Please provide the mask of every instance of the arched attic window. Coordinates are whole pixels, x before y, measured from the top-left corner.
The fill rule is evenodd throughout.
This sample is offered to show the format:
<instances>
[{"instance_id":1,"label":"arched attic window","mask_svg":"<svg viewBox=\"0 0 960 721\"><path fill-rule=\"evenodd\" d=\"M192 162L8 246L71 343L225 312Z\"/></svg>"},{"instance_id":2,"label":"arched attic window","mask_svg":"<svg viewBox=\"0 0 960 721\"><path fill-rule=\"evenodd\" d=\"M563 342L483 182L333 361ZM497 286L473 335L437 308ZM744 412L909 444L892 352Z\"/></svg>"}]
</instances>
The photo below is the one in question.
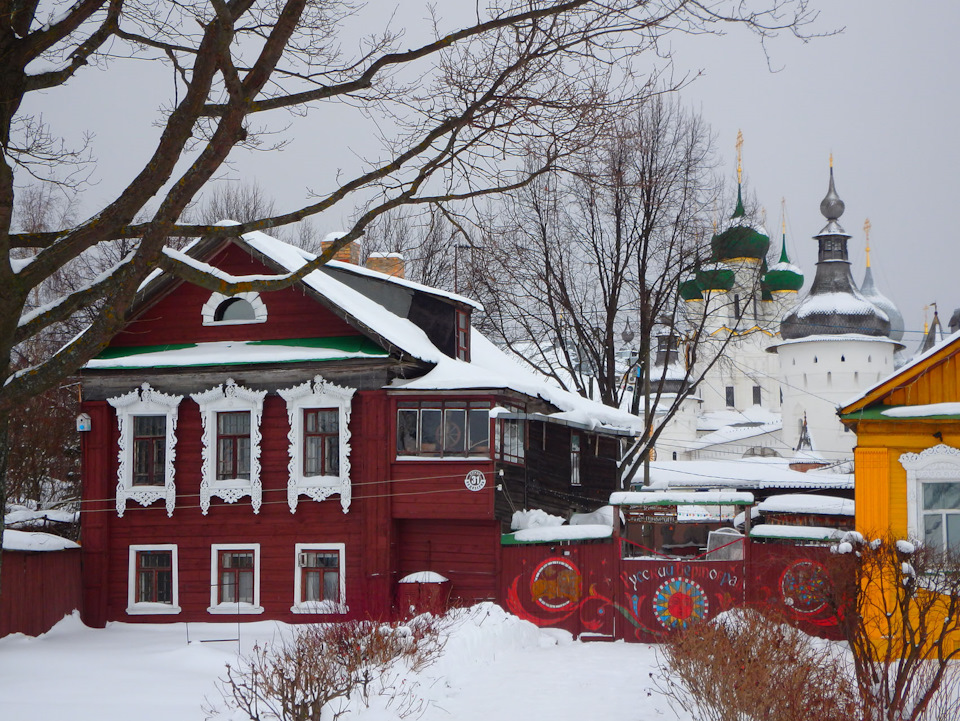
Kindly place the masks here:
<instances>
[{"instance_id":1,"label":"arched attic window","mask_svg":"<svg viewBox=\"0 0 960 721\"><path fill-rule=\"evenodd\" d=\"M203 325L234 325L267 322L267 308L257 292L245 292L230 296L217 292L212 294L202 309Z\"/></svg>"}]
</instances>

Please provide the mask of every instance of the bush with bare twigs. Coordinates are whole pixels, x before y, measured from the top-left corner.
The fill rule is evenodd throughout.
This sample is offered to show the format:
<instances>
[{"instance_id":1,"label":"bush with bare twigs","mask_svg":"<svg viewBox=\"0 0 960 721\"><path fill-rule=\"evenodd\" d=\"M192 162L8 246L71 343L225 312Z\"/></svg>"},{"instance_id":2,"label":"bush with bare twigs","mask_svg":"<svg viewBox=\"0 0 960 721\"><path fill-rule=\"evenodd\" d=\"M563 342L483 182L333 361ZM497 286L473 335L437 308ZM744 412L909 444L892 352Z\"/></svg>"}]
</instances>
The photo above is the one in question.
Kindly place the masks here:
<instances>
[{"instance_id":1,"label":"bush with bare twigs","mask_svg":"<svg viewBox=\"0 0 960 721\"><path fill-rule=\"evenodd\" d=\"M654 679L661 692L697 721L809 721L813 719L852 721L859 718L859 701L839 649L815 640L778 619L755 610L742 610L727 614L711 622L694 625L663 645L660 673Z\"/></svg>"},{"instance_id":2,"label":"bush with bare twigs","mask_svg":"<svg viewBox=\"0 0 960 721\"><path fill-rule=\"evenodd\" d=\"M226 674L217 683L224 706L206 708L208 718L238 712L253 721L314 721L341 717L351 698L368 707L372 695L383 696L399 717L415 716L423 712L423 703L415 694L415 686L396 682L400 673L399 662L408 670L419 671L433 663L442 653L444 642L440 619L425 614L403 624L386 624L370 621L358 621L335 624L315 624L298 627L275 642L255 646L251 654L241 659L235 666L227 665Z\"/></svg>"},{"instance_id":3,"label":"bush with bare twigs","mask_svg":"<svg viewBox=\"0 0 960 721\"><path fill-rule=\"evenodd\" d=\"M866 721L954 721L960 717L960 559L955 552L898 539L890 534L880 535L868 541L861 534L850 532L835 547L828 568L831 578L832 598L849 648Z\"/></svg>"}]
</instances>

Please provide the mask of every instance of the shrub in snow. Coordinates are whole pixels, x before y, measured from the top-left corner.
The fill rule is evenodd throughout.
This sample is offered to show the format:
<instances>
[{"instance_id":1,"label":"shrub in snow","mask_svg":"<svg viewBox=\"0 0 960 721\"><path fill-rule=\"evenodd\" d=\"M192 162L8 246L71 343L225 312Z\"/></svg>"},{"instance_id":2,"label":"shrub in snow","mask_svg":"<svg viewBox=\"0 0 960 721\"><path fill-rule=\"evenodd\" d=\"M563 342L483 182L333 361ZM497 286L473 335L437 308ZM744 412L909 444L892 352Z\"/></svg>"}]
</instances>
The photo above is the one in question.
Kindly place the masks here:
<instances>
[{"instance_id":1,"label":"shrub in snow","mask_svg":"<svg viewBox=\"0 0 960 721\"><path fill-rule=\"evenodd\" d=\"M708 623L695 624L664 644L659 676L653 679L661 691L695 721L774 721L853 720L858 718L859 702L842 658L835 647L821 643L772 615L752 609L740 609L720 616Z\"/></svg>"},{"instance_id":2,"label":"shrub in snow","mask_svg":"<svg viewBox=\"0 0 960 721\"><path fill-rule=\"evenodd\" d=\"M275 642L257 646L235 666L227 665L225 675L217 682L224 706L205 709L209 716L247 717L252 721L317 721L338 717L345 712L350 700L368 707L372 696L386 697L395 714L401 718L422 713L421 703L411 688L395 683L399 664L412 671L419 671L434 663L442 652L444 643L439 620L428 614L400 624L383 624L371 621L304 625Z\"/></svg>"},{"instance_id":3,"label":"shrub in snow","mask_svg":"<svg viewBox=\"0 0 960 721\"><path fill-rule=\"evenodd\" d=\"M889 535L867 542L862 538L849 540L856 553L835 553L827 564L831 580L831 598L852 655L856 684L867 721L953 721L960 718L960 655L960 557L956 554L898 539Z\"/></svg>"}]
</instances>

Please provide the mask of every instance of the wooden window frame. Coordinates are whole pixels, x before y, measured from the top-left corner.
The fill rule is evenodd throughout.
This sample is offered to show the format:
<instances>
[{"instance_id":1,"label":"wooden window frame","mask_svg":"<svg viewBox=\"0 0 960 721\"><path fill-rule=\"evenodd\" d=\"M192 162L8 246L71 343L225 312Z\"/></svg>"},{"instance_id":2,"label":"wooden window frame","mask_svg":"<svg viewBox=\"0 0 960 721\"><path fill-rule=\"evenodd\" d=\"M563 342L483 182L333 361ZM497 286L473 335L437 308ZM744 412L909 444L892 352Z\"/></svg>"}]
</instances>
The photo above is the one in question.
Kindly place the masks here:
<instances>
[{"instance_id":1,"label":"wooden window frame","mask_svg":"<svg viewBox=\"0 0 960 721\"><path fill-rule=\"evenodd\" d=\"M460 360L470 363L470 316L469 312L458 308L455 312L456 316L456 326L455 330L456 342L456 357Z\"/></svg>"},{"instance_id":2,"label":"wooden window frame","mask_svg":"<svg viewBox=\"0 0 960 721\"><path fill-rule=\"evenodd\" d=\"M582 486L581 471L582 452L581 435L577 432L571 432L570 441L570 462L571 466L570 473L570 482L572 486Z\"/></svg>"},{"instance_id":3,"label":"wooden window frame","mask_svg":"<svg viewBox=\"0 0 960 721\"><path fill-rule=\"evenodd\" d=\"M302 473L304 477L313 476L339 476L340 454L340 443L339 408L303 408L302 413ZM332 413L336 423L336 430L332 432L319 430L313 431L308 430L310 416L316 417L316 427L320 426L320 416L324 413ZM308 453L309 440L314 438L319 439L319 459L316 468L307 468L311 459ZM336 468L332 470L328 450L328 441L333 440Z\"/></svg>"},{"instance_id":4,"label":"wooden window frame","mask_svg":"<svg viewBox=\"0 0 960 721\"><path fill-rule=\"evenodd\" d=\"M294 565L295 563L293 605L290 611L297 614L314 614L318 615L345 614L349 612L346 600L345 543L296 543L295 548ZM306 592L306 578L310 570L300 564L302 554L325 553L336 554L338 558L338 565L336 569L337 579L337 600L332 600L308 601L303 598ZM322 571L323 575L330 571Z\"/></svg>"},{"instance_id":5,"label":"wooden window frame","mask_svg":"<svg viewBox=\"0 0 960 721\"><path fill-rule=\"evenodd\" d=\"M238 480L249 481L251 477L252 453L252 428L253 422L252 413L247 410L225 410L216 412L215 416L216 422L216 481ZM221 430L221 420L227 416L246 417L247 421L246 431L241 433L226 433ZM230 443L229 459L224 459L223 446L224 440ZM245 453L240 450L243 440L247 441L248 449ZM245 459L246 471L241 471L241 465ZM226 466L226 472L222 469Z\"/></svg>"},{"instance_id":6,"label":"wooden window frame","mask_svg":"<svg viewBox=\"0 0 960 721\"><path fill-rule=\"evenodd\" d=\"M148 414L135 414L131 416L132 426L132 459L131 486L136 488L158 486L164 486L166 476L165 449L167 444L166 415ZM138 433L138 426L142 419L163 419L163 429L161 433L149 435ZM147 463L147 470L145 474L138 473L138 459L143 449L146 449ZM137 479L142 475L146 477L146 482L141 482Z\"/></svg>"},{"instance_id":7,"label":"wooden window frame","mask_svg":"<svg viewBox=\"0 0 960 721\"><path fill-rule=\"evenodd\" d=\"M178 551L177 544L137 544L128 547L128 593L126 613L130 615L171 615L180 613L179 596ZM158 554L165 553L170 555L171 593L171 598L170 602L150 601L144 601L139 598L141 563L142 554Z\"/></svg>"},{"instance_id":8,"label":"wooden window frame","mask_svg":"<svg viewBox=\"0 0 960 721\"><path fill-rule=\"evenodd\" d=\"M210 583L211 595L208 613L222 615L245 615L262 614L265 610L260 604L261 578L260 568L261 564L260 544L211 544L211 578ZM239 592L240 572L245 575L249 573L252 577L252 598L251 602L239 601L222 601L222 558L230 554L253 554L253 568L249 571L237 571L237 588Z\"/></svg>"},{"instance_id":9,"label":"wooden window frame","mask_svg":"<svg viewBox=\"0 0 960 721\"><path fill-rule=\"evenodd\" d=\"M424 398L412 400L401 399L397 403L395 418L396 422L395 441L397 460L437 460L490 459L491 446L489 414L491 402L459 398ZM439 414L439 423L428 431L424 430L424 411ZM406 444L407 437L401 435L404 430L410 430L407 423L400 420L402 416L415 419L411 447ZM482 426L486 433L478 438L474 438L474 430ZM464 421L458 425L453 419L462 412ZM460 435L455 440L450 440L455 427ZM462 449L457 448L462 440Z\"/></svg>"}]
</instances>

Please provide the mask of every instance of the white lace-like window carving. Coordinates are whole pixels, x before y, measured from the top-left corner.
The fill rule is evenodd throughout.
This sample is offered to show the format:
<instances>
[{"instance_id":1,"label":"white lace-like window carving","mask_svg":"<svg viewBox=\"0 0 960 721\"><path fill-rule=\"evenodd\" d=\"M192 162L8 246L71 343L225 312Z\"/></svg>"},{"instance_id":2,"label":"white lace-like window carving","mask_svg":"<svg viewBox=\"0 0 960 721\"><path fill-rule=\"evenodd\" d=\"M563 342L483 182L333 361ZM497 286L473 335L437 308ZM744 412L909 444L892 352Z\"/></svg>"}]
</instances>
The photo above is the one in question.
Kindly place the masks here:
<instances>
[{"instance_id":1,"label":"white lace-like window carving","mask_svg":"<svg viewBox=\"0 0 960 721\"><path fill-rule=\"evenodd\" d=\"M264 323L267 319L267 308L257 292L243 292L230 296L215 291L202 308L202 322L204 326L215 325L233 325L259 323Z\"/></svg>"},{"instance_id":2,"label":"white lace-like window carving","mask_svg":"<svg viewBox=\"0 0 960 721\"><path fill-rule=\"evenodd\" d=\"M942 443L918 453L905 453L898 458L907 473L908 534L912 538L920 540L928 546L945 550L960 551L960 450Z\"/></svg>"},{"instance_id":3,"label":"white lace-like window carving","mask_svg":"<svg viewBox=\"0 0 960 721\"><path fill-rule=\"evenodd\" d=\"M176 500L174 468L178 406L183 396L166 394L153 389L147 382L132 392L106 400L116 411L119 430L118 480L116 491L116 508L119 518L125 514L127 499L132 499L145 507L161 499L165 500L168 516L172 516Z\"/></svg>"},{"instance_id":4,"label":"white lace-like window carving","mask_svg":"<svg viewBox=\"0 0 960 721\"><path fill-rule=\"evenodd\" d=\"M262 487L260 477L260 452L262 408L266 391L256 391L237 385L233 379L228 379L224 384L204 392L191 394L191 398L199 405L203 430L203 458L200 489L200 504L203 515L207 514L213 497L217 497L228 503L234 503L246 496L250 497L254 513L259 513L262 502Z\"/></svg>"},{"instance_id":5,"label":"white lace-like window carving","mask_svg":"<svg viewBox=\"0 0 960 721\"><path fill-rule=\"evenodd\" d=\"M289 476L287 498L291 513L295 513L300 495L305 495L316 501L322 501L335 493L339 494L343 512L347 514L351 501L350 468L350 433L351 400L356 391L330 383L317 374L311 381L277 392L286 401L289 424Z\"/></svg>"}]
</instances>

